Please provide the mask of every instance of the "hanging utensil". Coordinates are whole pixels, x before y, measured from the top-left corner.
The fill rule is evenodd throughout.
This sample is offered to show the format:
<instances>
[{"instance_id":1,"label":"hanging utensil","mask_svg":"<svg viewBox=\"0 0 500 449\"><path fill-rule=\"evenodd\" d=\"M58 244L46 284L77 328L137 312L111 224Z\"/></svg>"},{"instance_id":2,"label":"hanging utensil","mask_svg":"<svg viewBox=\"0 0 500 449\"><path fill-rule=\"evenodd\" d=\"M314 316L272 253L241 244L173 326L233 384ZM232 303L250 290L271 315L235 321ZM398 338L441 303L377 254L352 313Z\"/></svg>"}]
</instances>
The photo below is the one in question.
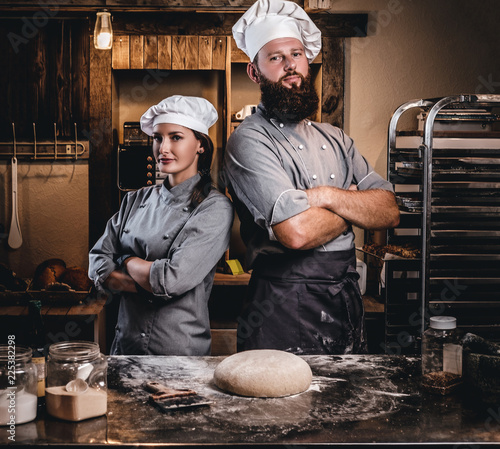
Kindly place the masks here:
<instances>
[{"instance_id":1,"label":"hanging utensil","mask_svg":"<svg viewBox=\"0 0 500 449\"><path fill-rule=\"evenodd\" d=\"M13 249L18 249L22 244L22 236L19 222L18 213L18 199L17 192L18 194L17 172L17 150L16 145L15 126L12 122L14 147L12 162L12 216L10 229L8 239L8 245Z\"/></svg>"}]
</instances>

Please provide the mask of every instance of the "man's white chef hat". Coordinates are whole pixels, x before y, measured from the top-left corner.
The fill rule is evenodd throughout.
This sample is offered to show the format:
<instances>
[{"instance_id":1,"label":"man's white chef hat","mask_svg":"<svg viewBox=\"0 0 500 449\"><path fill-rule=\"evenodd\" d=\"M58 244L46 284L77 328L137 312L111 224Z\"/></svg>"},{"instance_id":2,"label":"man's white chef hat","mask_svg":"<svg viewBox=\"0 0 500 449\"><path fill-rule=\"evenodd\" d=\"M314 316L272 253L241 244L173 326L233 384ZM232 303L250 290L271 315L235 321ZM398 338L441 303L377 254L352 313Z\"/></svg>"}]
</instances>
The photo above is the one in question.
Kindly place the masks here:
<instances>
[{"instance_id":1,"label":"man's white chef hat","mask_svg":"<svg viewBox=\"0 0 500 449\"><path fill-rule=\"evenodd\" d=\"M307 14L298 4L283 0L258 0L248 9L232 28L233 36L237 45L252 61L260 49L270 41L279 38L296 38L303 43L308 61L312 62L318 54L321 48L321 32L312 21Z\"/></svg>"},{"instance_id":2,"label":"man's white chef hat","mask_svg":"<svg viewBox=\"0 0 500 449\"><path fill-rule=\"evenodd\" d=\"M210 102L203 98L197 97L176 95L166 98L156 105L149 108L142 116L140 120L141 129L148 135L152 136L153 132L154 126L161 123L168 123L180 125L193 130L208 135L208 131L211 126L216 123L218 116L216 109Z\"/></svg>"}]
</instances>

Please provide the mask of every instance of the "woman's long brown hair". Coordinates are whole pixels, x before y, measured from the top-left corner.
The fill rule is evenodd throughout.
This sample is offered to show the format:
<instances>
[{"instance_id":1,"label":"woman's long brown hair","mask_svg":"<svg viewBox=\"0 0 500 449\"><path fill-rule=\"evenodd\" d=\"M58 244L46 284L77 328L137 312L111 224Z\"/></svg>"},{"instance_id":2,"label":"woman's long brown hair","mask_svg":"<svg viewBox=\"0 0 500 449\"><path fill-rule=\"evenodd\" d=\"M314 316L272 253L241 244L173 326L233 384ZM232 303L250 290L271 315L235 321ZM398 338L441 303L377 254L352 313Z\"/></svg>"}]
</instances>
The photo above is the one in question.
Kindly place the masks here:
<instances>
[{"instance_id":1,"label":"woman's long brown hair","mask_svg":"<svg viewBox=\"0 0 500 449\"><path fill-rule=\"evenodd\" d=\"M208 195L212 189L216 188L212 180L210 171L214 150L214 146L212 141L208 135L192 130L197 140L199 140L204 151L199 155L197 167L201 177L199 181L195 186L191 197L191 201L194 207L198 206Z\"/></svg>"}]
</instances>

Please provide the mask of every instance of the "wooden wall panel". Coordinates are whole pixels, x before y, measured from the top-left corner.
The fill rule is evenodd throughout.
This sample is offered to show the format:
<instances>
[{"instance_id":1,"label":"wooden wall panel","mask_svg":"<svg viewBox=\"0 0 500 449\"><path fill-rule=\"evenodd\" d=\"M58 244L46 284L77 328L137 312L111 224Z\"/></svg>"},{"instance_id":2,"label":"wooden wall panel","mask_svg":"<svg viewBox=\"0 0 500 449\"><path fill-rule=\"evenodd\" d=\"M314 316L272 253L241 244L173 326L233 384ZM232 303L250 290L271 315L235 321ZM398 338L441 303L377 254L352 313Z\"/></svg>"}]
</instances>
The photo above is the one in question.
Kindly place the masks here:
<instances>
[{"instance_id":1,"label":"wooden wall panel","mask_svg":"<svg viewBox=\"0 0 500 449\"><path fill-rule=\"evenodd\" d=\"M121 36L113 35L112 60L112 65L113 69L130 69L130 55L129 36L119 35Z\"/></svg>"},{"instance_id":2,"label":"wooden wall panel","mask_svg":"<svg viewBox=\"0 0 500 449\"><path fill-rule=\"evenodd\" d=\"M158 35L158 69L165 70L170 70L172 67L172 40L171 36L163 35Z\"/></svg>"},{"instance_id":3,"label":"wooden wall panel","mask_svg":"<svg viewBox=\"0 0 500 449\"><path fill-rule=\"evenodd\" d=\"M189 70L198 70L199 48L199 36L186 36L186 41L185 64L185 68Z\"/></svg>"},{"instance_id":4,"label":"wooden wall panel","mask_svg":"<svg viewBox=\"0 0 500 449\"><path fill-rule=\"evenodd\" d=\"M141 35L137 36L130 36L130 69L144 69L144 56L143 58L144 50L144 36Z\"/></svg>"},{"instance_id":5,"label":"wooden wall panel","mask_svg":"<svg viewBox=\"0 0 500 449\"><path fill-rule=\"evenodd\" d=\"M145 69L158 69L158 40L156 35L148 35L144 37L144 62L143 64Z\"/></svg>"},{"instance_id":6,"label":"wooden wall panel","mask_svg":"<svg viewBox=\"0 0 500 449\"><path fill-rule=\"evenodd\" d=\"M3 66L0 75L0 138L7 141L12 138L12 123L15 123L17 140L33 140L33 123L35 123L38 140L54 140L54 122L59 137L74 137L75 122L79 129L88 131L88 46L89 30L88 21L84 19L53 19L44 26L36 29L36 33L26 38L26 23L21 19L0 20L0 52L2 56Z\"/></svg>"},{"instance_id":7,"label":"wooden wall panel","mask_svg":"<svg viewBox=\"0 0 500 449\"><path fill-rule=\"evenodd\" d=\"M181 70L185 69L186 40L186 36L172 36L172 70Z\"/></svg>"},{"instance_id":8,"label":"wooden wall panel","mask_svg":"<svg viewBox=\"0 0 500 449\"><path fill-rule=\"evenodd\" d=\"M72 65L71 69L72 91L71 95L72 101L72 110L70 128L70 135L74 135L74 122L77 127L78 138L82 137L82 130L88 130L90 109L89 108L89 75L90 71L89 50L89 36L88 25L84 20L77 24L73 23L71 28L72 34L72 40L71 57Z\"/></svg>"},{"instance_id":9,"label":"wooden wall panel","mask_svg":"<svg viewBox=\"0 0 500 449\"><path fill-rule=\"evenodd\" d=\"M231 61L234 62L246 62L246 63L250 62L248 57L243 51L238 48L235 41L233 37L230 38L231 46Z\"/></svg>"},{"instance_id":10,"label":"wooden wall panel","mask_svg":"<svg viewBox=\"0 0 500 449\"><path fill-rule=\"evenodd\" d=\"M227 40L227 36L214 36L213 40L212 63L212 68L215 70L226 70L226 58Z\"/></svg>"},{"instance_id":11,"label":"wooden wall panel","mask_svg":"<svg viewBox=\"0 0 500 449\"><path fill-rule=\"evenodd\" d=\"M199 36L199 49L198 68L201 70L208 70L212 69L212 36Z\"/></svg>"}]
</instances>

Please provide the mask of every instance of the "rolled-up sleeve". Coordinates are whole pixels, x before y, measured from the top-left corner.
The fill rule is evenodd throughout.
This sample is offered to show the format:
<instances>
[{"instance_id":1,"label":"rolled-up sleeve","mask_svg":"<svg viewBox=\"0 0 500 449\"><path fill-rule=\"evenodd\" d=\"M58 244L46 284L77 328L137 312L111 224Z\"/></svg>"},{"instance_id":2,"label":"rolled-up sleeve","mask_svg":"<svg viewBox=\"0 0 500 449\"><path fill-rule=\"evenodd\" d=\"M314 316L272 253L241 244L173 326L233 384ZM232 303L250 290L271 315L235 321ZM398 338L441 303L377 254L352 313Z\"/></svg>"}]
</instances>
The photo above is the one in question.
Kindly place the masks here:
<instances>
[{"instance_id":1,"label":"rolled-up sleeve","mask_svg":"<svg viewBox=\"0 0 500 449\"><path fill-rule=\"evenodd\" d=\"M272 139L266 139L261 132L250 128L233 133L229 141L224 164L224 175L237 196L246 206L253 217L256 224L267 230L270 240L276 240L272 230L272 226L303 212L309 208L307 196L303 190L296 189L283 167L278 151L273 145Z\"/></svg>"},{"instance_id":2,"label":"rolled-up sleeve","mask_svg":"<svg viewBox=\"0 0 500 449\"><path fill-rule=\"evenodd\" d=\"M150 269L150 284L154 295L163 297L167 299L181 295L201 284L206 277L213 269L228 247L233 217L233 210L232 205L228 198L219 193L211 193L195 210L182 229L168 254L166 258L158 259L154 261Z\"/></svg>"}]
</instances>

